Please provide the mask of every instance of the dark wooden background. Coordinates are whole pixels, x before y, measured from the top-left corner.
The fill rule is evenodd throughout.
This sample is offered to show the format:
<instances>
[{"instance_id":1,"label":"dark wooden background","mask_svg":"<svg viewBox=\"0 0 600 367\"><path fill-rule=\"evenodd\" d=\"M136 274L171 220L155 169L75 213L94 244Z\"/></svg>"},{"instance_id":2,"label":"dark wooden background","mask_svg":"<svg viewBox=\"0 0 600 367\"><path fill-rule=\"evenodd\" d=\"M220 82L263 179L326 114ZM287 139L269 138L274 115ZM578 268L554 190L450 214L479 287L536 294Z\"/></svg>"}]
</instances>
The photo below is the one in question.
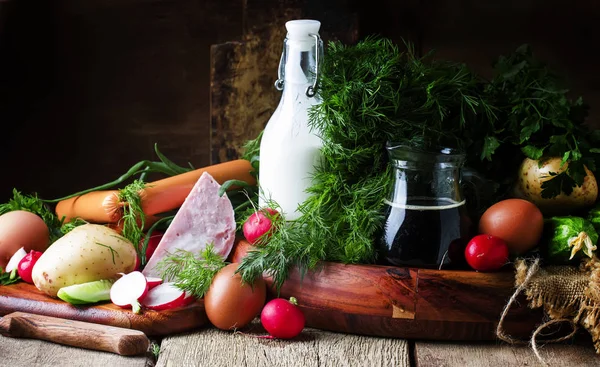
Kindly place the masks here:
<instances>
[{"instance_id":1,"label":"dark wooden background","mask_svg":"<svg viewBox=\"0 0 600 367\"><path fill-rule=\"evenodd\" d=\"M322 20L323 40L340 39L350 42L370 34L379 34L399 41L403 38L414 42L421 51L436 49L438 56L465 62L485 76L494 58L524 43L531 44L535 52L566 77L573 92L584 97L593 107L589 123L599 128L600 105L599 36L600 5L595 0L333 0L329 1L309 0L44 0L0 0L0 202L6 202L13 188L51 198L98 185L116 178L140 159L156 159L152 148L156 142L164 154L181 165L189 162L198 167L235 157L243 140L255 135L264 125L277 104L279 94L273 88L286 20L304 17Z\"/></svg>"}]
</instances>

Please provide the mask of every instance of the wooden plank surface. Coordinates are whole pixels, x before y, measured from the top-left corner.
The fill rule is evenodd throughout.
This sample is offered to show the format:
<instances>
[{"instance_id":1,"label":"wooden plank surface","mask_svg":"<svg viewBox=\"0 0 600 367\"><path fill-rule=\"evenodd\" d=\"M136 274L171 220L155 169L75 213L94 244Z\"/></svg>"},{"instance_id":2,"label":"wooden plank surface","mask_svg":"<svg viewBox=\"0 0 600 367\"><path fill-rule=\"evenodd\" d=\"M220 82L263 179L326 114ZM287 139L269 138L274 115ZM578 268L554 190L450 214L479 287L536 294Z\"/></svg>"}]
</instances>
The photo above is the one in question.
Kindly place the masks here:
<instances>
[{"instance_id":1,"label":"wooden plank surface","mask_svg":"<svg viewBox=\"0 0 600 367\"><path fill-rule=\"evenodd\" d=\"M528 366L537 366L541 365L529 346L513 346L505 344L474 343L464 344L433 342L416 342L414 349L415 367L492 367L501 366L505 367ZM581 345L553 344L545 345L539 348L541 355L549 366L566 366L570 367L587 366L600 366L600 356L596 355L592 346L585 343Z\"/></svg>"},{"instance_id":2,"label":"wooden plank surface","mask_svg":"<svg viewBox=\"0 0 600 367\"><path fill-rule=\"evenodd\" d=\"M90 367L141 367L150 366L154 363L152 355L127 357L111 353L69 347L49 342L37 340L12 338L0 336L0 366L23 367L45 367L49 366Z\"/></svg>"},{"instance_id":3,"label":"wooden plank surface","mask_svg":"<svg viewBox=\"0 0 600 367\"><path fill-rule=\"evenodd\" d=\"M163 336L195 329L207 323L203 300L199 300L192 304L181 308L159 311L145 310L140 314L135 314L129 309L121 308L109 302L90 306L74 306L59 299L52 298L39 291L33 285L22 282L13 285L0 287L0 316L18 311L61 318L95 323L139 330L150 336Z\"/></svg>"},{"instance_id":4,"label":"wooden plank surface","mask_svg":"<svg viewBox=\"0 0 600 367\"><path fill-rule=\"evenodd\" d=\"M68 347L44 341L0 337L0 365L15 367L65 366L102 367L201 366L219 367L224 366L267 366L271 367L304 366L396 366L400 367L409 366L410 345L407 341L399 339L377 338L333 333L307 328L297 340L283 341L259 339L245 335L208 328L193 332L165 338L162 343L158 361L149 353L145 356L125 357L110 353ZM495 343L467 343L417 342L414 346L414 366L419 367L491 367L500 366L507 367L536 366L540 365L529 346L513 346ZM584 342L573 345L543 345L540 350L549 366L600 366L600 360L589 343ZM249 335L260 335L263 331L255 328Z\"/></svg>"},{"instance_id":5,"label":"wooden plank surface","mask_svg":"<svg viewBox=\"0 0 600 367\"><path fill-rule=\"evenodd\" d=\"M249 335L222 331L213 328L209 328L192 333L164 338L161 346L161 350L156 367L177 366L199 366L222 367L238 366L269 367L318 367L363 366L376 367L383 366L410 367L408 342L400 339L378 338L334 333L312 329L305 329L297 339L288 341L261 339L255 338L250 335L262 335L263 331L257 326L253 326L253 330L249 331Z\"/></svg>"}]
</instances>

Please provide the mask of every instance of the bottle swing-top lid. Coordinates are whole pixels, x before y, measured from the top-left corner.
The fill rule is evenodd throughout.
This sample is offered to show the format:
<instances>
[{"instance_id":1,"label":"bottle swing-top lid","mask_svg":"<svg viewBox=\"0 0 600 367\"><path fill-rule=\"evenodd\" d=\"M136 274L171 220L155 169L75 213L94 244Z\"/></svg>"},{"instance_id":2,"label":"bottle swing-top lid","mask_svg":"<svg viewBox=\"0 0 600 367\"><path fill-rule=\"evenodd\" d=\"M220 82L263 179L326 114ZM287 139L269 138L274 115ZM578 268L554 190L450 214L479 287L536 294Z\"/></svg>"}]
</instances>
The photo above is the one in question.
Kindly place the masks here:
<instances>
[{"instance_id":1,"label":"bottle swing-top lid","mask_svg":"<svg viewBox=\"0 0 600 367\"><path fill-rule=\"evenodd\" d=\"M313 35L319 34L320 25L321 25L320 21L315 20L303 19L298 20L294 20L286 22L287 36L288 40L294 40L303 41L307 40L309 41L313 40Z\"/></svg>"},{"instance_id":2,"label":"bottle swing-top lid","mask_svg":"<svg viewBox=\"0 0 600 367\"><path fill-rule=\"evenodd\" d=\"M321 24L320 21L308 19L295 20L287 21L285 25L287 32L286 38L289 49L289 53L285 61L286 63L285 72L284 74L282 68L283 54L280 62L279 73L279 77L275 84L277 89L283 90L283 80L293 83L305 84L310 82L306 73L301 66L301 52L309 52L313 47L318 46L314 55L315 59L315 68L314 73L317 79L318 75L319 52L318 47L320 40L319 32ZM306 90L306 95L310 97L314 96L317 83L316 78ZM285 73L285 78L282 77Z\"/></svg>"}]
</instances>

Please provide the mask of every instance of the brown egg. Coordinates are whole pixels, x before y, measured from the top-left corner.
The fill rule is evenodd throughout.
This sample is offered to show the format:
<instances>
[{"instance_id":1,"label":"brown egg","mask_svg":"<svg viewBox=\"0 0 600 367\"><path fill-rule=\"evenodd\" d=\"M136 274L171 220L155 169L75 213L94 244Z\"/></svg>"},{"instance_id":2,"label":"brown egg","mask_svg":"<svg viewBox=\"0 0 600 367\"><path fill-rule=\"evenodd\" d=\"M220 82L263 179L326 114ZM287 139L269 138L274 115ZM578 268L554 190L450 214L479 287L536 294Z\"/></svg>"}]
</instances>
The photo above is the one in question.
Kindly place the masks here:
<instances>
[{"instance_id":1,"label":"brown egg","mask_svg":"<svg viewBox=\"0 0 600 367\"><path fill-rule=\"evenodd\" d=\"M523 254L536 246L541 238L544 223L543 216L539 208L533 203L523 199L505 199L493 205L486 210L480 219L479 224L479 233L492 235L503 239L507 244L511 253L517 255Z\"/></svg>"},{"instance_id":2,"label":"brown egg","mask_svg":"<svg viewBox=\"0 0 600 367\"><path fill-rule=\"evenodd\" d=\"M223 330L239 329L249 324L255 317L259 315L266 301L266 284L262 278L257 279L252 286L243 282L240 275L235 273L239 264L235 263L226 266L216 274L210 287L204 298L205 304L205 311L210 322L216 327Z\"/></svg>"},{"instance_id":3,"label":"brown egg","mask_svg":"<svg viewBox=\"0 0 600 367\"><path fill-rule=\"evenodd\" d=\"M37 215L31 212L17 210L19 211L13 211L0 215L0 267L5 268L11 257L23 246L26 252L33 250L44 252L49 244L49 229L43 220Z\"/></svg>"},{"instance_id":4,"label":"brown egg","mask_svg":"<svg viewBox=\"0 0 600 367\"><path fill-rule=\"evenodd\" d=\"M238 239L235 243L233 248L229 255L227 262L240 263L243 259L249 252L257 248L245 239Z\"/></svg>"}]
</instances>

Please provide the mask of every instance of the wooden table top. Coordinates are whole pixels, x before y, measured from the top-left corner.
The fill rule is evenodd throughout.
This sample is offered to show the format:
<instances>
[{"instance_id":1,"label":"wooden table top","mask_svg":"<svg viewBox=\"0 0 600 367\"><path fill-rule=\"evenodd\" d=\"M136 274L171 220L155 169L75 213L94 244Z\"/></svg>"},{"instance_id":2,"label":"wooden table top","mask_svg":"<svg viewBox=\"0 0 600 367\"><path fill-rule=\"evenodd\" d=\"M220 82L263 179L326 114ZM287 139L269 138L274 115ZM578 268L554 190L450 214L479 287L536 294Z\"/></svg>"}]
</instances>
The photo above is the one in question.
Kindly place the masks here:
<instances>
[{"instance_id":1,"label":"wooden table top","mask_svg":"<svg viewBox=\"0 0 600 367\"><path fill-rule=\"evenodd\" d=\"M48 366L149 367L204 366L210 367L251 366L280 367L303 366L317 367L326 366L389 366L408 367L441 366L476 367L495 366L536 366L540 365L529 346L512 346L501 343L459 343L420 341L409 341L401 339L382 338L336 333L306 328L297 339L289 341L259 339L247 334L225 332L209 327L197 331L171 336L156 342L160 349L157 360L151 352L144 356L125 357L110 353L74 348L37 340L8 338L0 336L0 366L23 367ZM544 345L540 350L549 366L600 366L600 356L596 355L590 341L580 338L573 343Z\"/></svg>"}]
</instances>

